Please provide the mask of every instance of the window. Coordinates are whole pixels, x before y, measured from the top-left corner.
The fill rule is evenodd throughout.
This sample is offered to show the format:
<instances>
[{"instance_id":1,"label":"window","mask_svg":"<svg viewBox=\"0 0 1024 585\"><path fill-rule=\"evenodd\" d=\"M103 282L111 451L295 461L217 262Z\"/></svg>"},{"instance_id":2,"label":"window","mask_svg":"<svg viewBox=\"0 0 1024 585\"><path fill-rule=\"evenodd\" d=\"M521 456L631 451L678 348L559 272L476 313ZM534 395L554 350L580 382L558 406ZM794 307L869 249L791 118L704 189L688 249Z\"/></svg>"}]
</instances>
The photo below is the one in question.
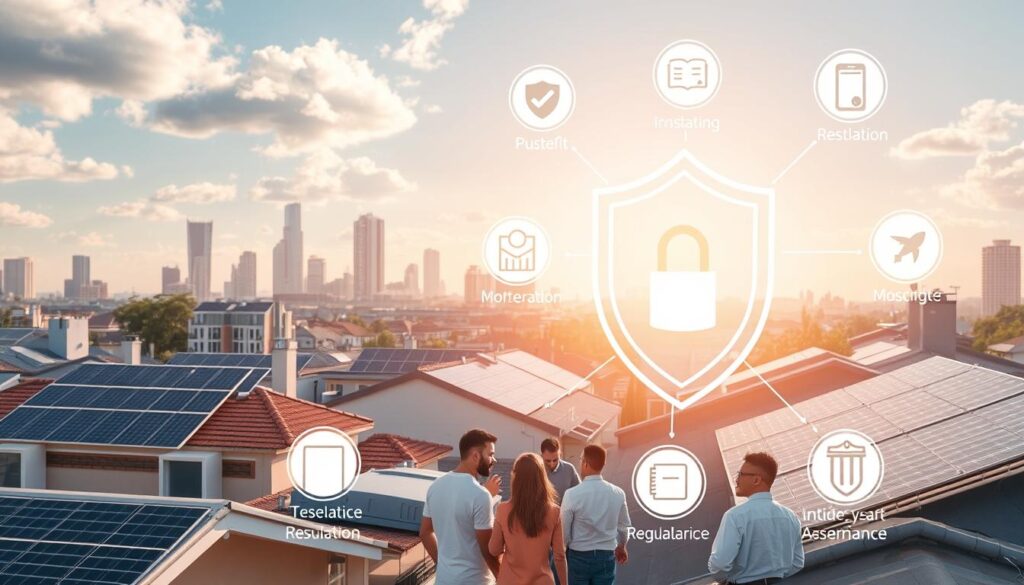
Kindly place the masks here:
<instances>
[{"instance_id":1,"label":"window","mask_svg":"<svg viewBox=\"0 0 1024 585\"><path fill-rule=\"evenodd\" d=\"M346 557L333 557L329 564L328 578L327 585L344 585L347 583L346 576Z\"/></svg>"},{"instance_id":2,"label":"window","mask_svg":"<svg viewBox=\"0 0 1024 585\"><path fill-rule=\"evenodd\" d=\"M21 453L0 453L0 487L22 488L21 467Z\"/></svg>"},{"instance_id":3,"label":"window","mask_svg":"<svg viewBox=\"0 0 1024 585\"><path fill-rule=\"evenodd\" d=\"M167 482L167 496L176 497L182 497L199 498L203 497L203 463L199 461L165 461L166 471L168 475Z\"/></svg>"}]
</instances>

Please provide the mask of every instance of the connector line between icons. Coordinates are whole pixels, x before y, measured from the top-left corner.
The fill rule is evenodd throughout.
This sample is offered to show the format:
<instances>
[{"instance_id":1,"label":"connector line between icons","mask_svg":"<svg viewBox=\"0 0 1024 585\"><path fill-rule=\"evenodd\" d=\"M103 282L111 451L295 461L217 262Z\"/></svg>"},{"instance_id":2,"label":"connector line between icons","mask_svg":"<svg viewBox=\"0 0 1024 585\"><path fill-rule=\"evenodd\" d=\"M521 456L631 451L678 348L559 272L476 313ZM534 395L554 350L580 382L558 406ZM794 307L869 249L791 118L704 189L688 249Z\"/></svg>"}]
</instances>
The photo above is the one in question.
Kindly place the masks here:
<instances>
[{"instance_id":1,"label":"connector line between icons","mask_svg":"<svg viewBox=\"0 0 1024 585\"><path fill-rule=\"evenodd\" d=\"M796 157L793 161L782 170L770 183L774 185L794 166L819 142L816 138L809 143Z\"/></svg>"},{"instance_id":2,"label":"connector line between icons","mask_svg":"<svg viewBox=\"0 0 1024 585\"><path fill-rule=\"evenodd\" d=\"M675 418L675 404L670 402L670 415L669 422L670 420L669 438L674 440L675 436L674 426Z\"/></svg>"},{"instance_id":3,"label":"connector line between icons","mask_svg":"<svg viewBox=\"0 0 1024 585\"><path fill-rule=\"evenodd\" d=\"M751 366L747 360L744 360L744 365L754 373L760 381L768 387L789 409L803 424L808 424L816 434L820 434L816 426L812 423L811 423L792 406L752 365Z\"/></svg>"},{"instance_id":4,"label":"connector line between icons","mask_svg":"<svg viewBox=\"0 0 1024 585\"><path fill-rule=\"evenodd\" d=\"M544 404L544 408L549 408L563 398L569 395L576 390L584 385L590 378L614 360L617 358L614 354L589 373L582 379L553 400Z\"/></svg>"},{"instance_id":5,"label":"connector line between icons","mask_svg":"<svg viewBox=\"0 0 1024 585\"><path fill-rule=\"evenodd\" d=\"M827 249L823 250L786 250L782 251L783 254L790 255L862 255L863 250L859 249L849 250L832 250Z\"/></svg>"},{"instance_id":6,"label":"connector line between icons","mask_svg":"<svg viewBox=\"0 0 1024 585\"><path fill-rule=\"evenodd\" d=\"M574 145L569 147L574 154L606 185L611 184L596 168L588 159L584 157Z\"/></svg>"}]
</instances>

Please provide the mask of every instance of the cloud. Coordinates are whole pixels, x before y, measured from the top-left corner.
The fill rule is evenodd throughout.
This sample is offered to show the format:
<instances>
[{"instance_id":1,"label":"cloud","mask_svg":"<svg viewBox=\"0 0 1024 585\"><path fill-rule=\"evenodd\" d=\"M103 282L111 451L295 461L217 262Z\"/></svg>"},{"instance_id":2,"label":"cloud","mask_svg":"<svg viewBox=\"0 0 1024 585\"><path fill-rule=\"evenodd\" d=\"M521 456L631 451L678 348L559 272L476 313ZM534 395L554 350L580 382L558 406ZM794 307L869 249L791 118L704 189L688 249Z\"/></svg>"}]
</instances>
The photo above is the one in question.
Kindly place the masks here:
<instances>
[{"instance_id":1,"label":"cloud","mask_svg":"<svg viewBox=\"0 0 1024 585\"><path fill-rule=\"evenodd\" d=\"M331 150L323 150L312 154L301 163L292 177L262 177L249 191L254 200L319 202L341 199L377 199L383 196L416 190L416 185L403 177L397 170L380 167L371 159L364 157L345 159Z\"/></svg>"},{"instance_id":2,"label":"cloud","mask_svg":"<svg viewBox=\"0 0 1024 585\"><path fill-rule=\"evenodd\" d=\"M40 130L22 126L6 112L0 109L0 183L45 179L73 182L108 179L112 179L118 176L118 170L116 166L87 157L77 161L66 160L57 146L51 130Z\"/></svg>"},{"instance_id":3,"label":"cloud","mask_svg":"<svg viewBox=\"0 0 1024 585\"><path fill-rule=\"evenodd\" d=\"M966 172L961 181L945 187L941 190L942 195L955 200L970 207L993 209L1024 209L1024 142L1004 150L986 151L978 155L973 166Z\"/></svg>"},{"instance_id":4,"label":"cloud","mask_svg":"<svg viewBox=\"0 0 1024 585\"><path fill-rule=\"evenodd\" d=\"M230 86L208 91L196 91L153 103L147 122L155 131L193 138L204 138L226 131L273 135L275 141L262 151L269 156L291 156L330 147L340 148L394 135L411 127L416 121L415 114L392 88L385 77L376 75L366 60L339 48L337 41L321 39L313 46L300 46L289 52L275 45L252 52L248 70L236 77Z\"/></svg>"},{"instance_id":5,"label":"cloud","mask_svg":"<svg viewBox=\"0 0 1024 585\"><path fill-rule=\"evenodd\" d=\"M998 102L992 99L984 99L961 109L959 120L944 127L931 129L919 132L905 139L890 151L891 155L903 159L924 159L945 156L971 156L979 154L987 148L990 143L1008 140L1011 131L1018 126L1017 120L1024 117L1024 105L1008 101Z\"/></svg>"},{"instance_id":6,"label":"cloud","mask_svg":"<svg viewBox=\"0 0 1024 585\"><path fill-rule=\"evenodd\" d=\"M114 247L113 234L103 234L94 231L83 234L73 231L68 232L63 232L57 235L58 239L64 241L73 241L79 246L93 248Z\"/></svg>"},{"instance_id":7,"label":"cloud","mask_svg":"<svg viewBox=\"0 0 1024 585\"><path fill-rule=\"evenodd\" d=\"M190 3L180 0L157 2L141 0L99 1L49 0L8 0L0 4L0 89L0 103L13 107L28 103L38 106L46 115L65 120L76 120L91 113L93 100L102 97L111 96L137 100L151 100L229 84L234 77L235 57L216 55L222 42L215 32L188 22Z\"/></svg>"},{"instance_id":8,"label":"cloud","mask_svg":"<svg viewBox=\"0 0 1024 585\"><path fill-rule=\"evenodd\" d=\"M173 184L163 187L156 191L151 200L155 202L172 204L179 203L208 204L234 200L236 195L236 186L232 184L215 184L207 182L202 182L179 187Z\"/></svg>"},{"instance_id":9,"label":"cloud","mask_svg":"<svg viewBox=\"0 0 1024 585\"><path fill-rule=\"evenodd\" d=\"M111 206L100 206L97 211L102 215L113 217L140 219L151 221L172 221L181 219L182 215L172 207L152 202L145 199L135 201L125 202Z\"/></svg>"},{"instance_id":10,"label":"cloud","mask_svg":"<svg viewBox=\"0 0 1024 585\"><path fill-rule=\"evenodd\" d=\"M397 48L393 48L389 45L384 45L380 51L382 57L389 57L396 61L405 63L416 69L428 71L436 69L447 62L438 55L443 37L454 27L454 20L462 15L468 7L469 0L424 0L423 6L432 13L432 18L420 21L410 17L400 25L399 31L405 38Z\"/></svg>"},{"instance_id":11,"label":"cloud","mask_svg":"<svg viewBox=\"0 0 1024 585\"><path fill-rule=\"evenodd\" d=\"M962 227L982 229L996 229L1008 225L1007 221L1003 219L986 219L960 213L944 208L935 208L928 212L929 216L936 220L936 222L945 227Z\"/></svg>"},{"instance_id":12,"label":"cloud","mask_svg":"<svg viewBox=\"0 0 1024 585\"><path fill-rule=\"evenodd\" d=\"M424 112L430 114L438 114L443 112L443 108L439 105L433 104L428 104L423 107Z\"/></svg>"},{"instance_id":13,"label":"cloud","mask_svg":"<svg viewBox=\"0 0 1024 585\"><path fill-rule=\"evenodd\" d=\"M52 220L48 217L42 214L22 209L19 205L5 202L0 202L0 226L11 227L44 228L52 225Z\"/></svg>"},{"instance_id":14,"label":"cloud","mask_svg":"<svg viewBox=\"0 0 1024 585\"><path fill-rule=\"evenodd\" d=\"M210 0L204 7L207 11L214 12L223 12L224 9L222 0Z\"/></svg>"}]
</instances>

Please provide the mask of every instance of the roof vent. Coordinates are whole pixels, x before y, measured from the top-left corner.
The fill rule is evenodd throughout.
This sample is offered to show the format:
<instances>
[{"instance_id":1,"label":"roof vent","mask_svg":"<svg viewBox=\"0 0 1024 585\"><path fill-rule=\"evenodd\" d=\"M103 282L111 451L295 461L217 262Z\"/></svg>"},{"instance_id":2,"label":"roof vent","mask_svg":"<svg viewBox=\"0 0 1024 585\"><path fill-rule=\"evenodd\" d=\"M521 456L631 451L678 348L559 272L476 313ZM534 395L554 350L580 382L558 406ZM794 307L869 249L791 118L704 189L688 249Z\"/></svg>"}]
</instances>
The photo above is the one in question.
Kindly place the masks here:
<instances>
[{"instance_id":1,"label":"roof vent","mask_svg":"<svg viewBox=\"0 0 1024 585\"><path fill-rule=\"evenodd\" d=\"M280 494L277 499L277 511L286 511L289 505L289 501L290 499L288 494Z\"/></svg>"}]
</instances>

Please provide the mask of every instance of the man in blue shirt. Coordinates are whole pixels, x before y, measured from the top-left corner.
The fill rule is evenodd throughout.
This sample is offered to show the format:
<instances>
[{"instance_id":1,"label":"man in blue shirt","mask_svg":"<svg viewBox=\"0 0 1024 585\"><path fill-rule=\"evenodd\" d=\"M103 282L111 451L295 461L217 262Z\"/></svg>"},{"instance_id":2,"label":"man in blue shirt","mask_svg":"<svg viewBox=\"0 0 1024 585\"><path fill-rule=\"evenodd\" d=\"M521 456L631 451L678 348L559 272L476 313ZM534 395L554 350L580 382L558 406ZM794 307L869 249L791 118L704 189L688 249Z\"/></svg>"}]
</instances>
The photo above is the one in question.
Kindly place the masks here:
<instances>
[{"instance_id":1,"label":"man in blue shirt","mask_svg":"<svg viewBox=\"0 0 1024 585\"><path fill-rule=\"evenodd\" d=\"M736 497L748 497L747 501L728 510L722 519L708 563L709 571L728 585L767 585L775 583L798 572L804 566L804 553L801 542L800 522L794 512L774 501L770 491L778 470L778 464L772 456L766 453L748 453L736 477Z\"/></svg>"}]
</instances>

